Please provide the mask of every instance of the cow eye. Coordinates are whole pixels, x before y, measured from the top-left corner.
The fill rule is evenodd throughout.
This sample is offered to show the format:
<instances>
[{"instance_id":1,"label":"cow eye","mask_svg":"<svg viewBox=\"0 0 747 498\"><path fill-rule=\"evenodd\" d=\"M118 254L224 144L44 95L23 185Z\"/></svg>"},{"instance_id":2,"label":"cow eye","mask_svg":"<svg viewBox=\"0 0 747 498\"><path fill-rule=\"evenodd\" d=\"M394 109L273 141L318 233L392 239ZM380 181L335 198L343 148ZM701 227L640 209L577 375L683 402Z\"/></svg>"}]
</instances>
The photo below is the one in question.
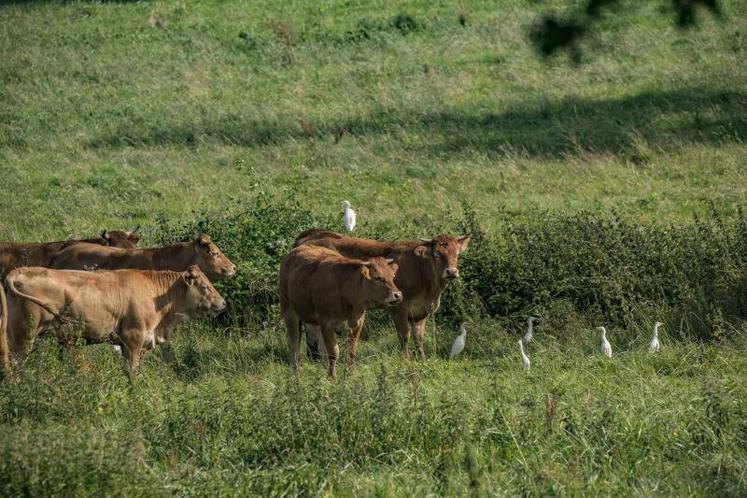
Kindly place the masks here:
<instances>
[{"instance_id":1,"label":"cow eye","mask_svg":"<svg viewBox=\"0 0 747 498\"><path fill-rule=\"evenodd\" d=\"M385 278L378 276L374 278L376 279L375 280L382 282L385 280L383 279Z\"/></svg>"},{"instance_id":2,"label":"cow eye","mask_svg":"<svg viewBox=\"0 0 747 498\"><path fill-rule=\"evenodd\" d=\"M212 257L216 258L218 257L218 253L216 252L212 252L210 253Z\"/></svg>"}]
</instances>

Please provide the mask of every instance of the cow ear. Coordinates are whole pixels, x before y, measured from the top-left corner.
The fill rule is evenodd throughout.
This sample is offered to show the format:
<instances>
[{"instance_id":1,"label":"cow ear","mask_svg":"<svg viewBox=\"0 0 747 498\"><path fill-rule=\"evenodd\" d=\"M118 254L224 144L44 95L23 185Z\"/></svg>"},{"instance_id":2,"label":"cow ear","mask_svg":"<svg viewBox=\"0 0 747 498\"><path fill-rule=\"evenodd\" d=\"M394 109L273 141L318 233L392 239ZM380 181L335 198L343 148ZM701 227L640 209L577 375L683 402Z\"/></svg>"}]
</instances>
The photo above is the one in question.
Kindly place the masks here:
<instances>
[{"instance_id":1,"label":"cow ear","mask_svg":"<svg viewBox=\"0 0 747 498\"><path fill-rule=\"evenodd\" d=\"M369 266L370 262L362 262L361 265L361 274L364 279L369 280L371 279L371 275Z\"/></svg>"},{"instance_id":2,"label":"cow ear","mask_svg":"<svg viewBox=\"0 0 747 498\"><path fill-rule=\"evenodd\" d=\"M138 231L139 231L141 227L139 224L136 228L128 232L127 233L127 238L133 242L135 243L139 242L140 238Z\"/></svg>"},{"instance_id":3,"label":"cow ear","mask_svg":"<svg viewBox=\"0 0 747 498\"><path fill-rule=\"evenodd\" d=\"M457 240L460 244L460 252L461 252L465 251L468 247L471 241L471 237L469 236L462 236L457 239Z\"/></svg>"},{"instance_id":4,"label":"cow ear","mask_svg":"<svg viewBox=\"0 0 747 498\"><path fill-rule=\"evenodd\" d=\"M204 234L199 234L196 239L197 242L201 245L205 246L209 246L211 241L210 237L207 235L203 233Z\"/></svg>"},{"instance_id":5,"label":"cow ear","mask_svg":"<svg viewBox=\"0 0 747 498\"><path fill-rule=\"evenodd\" d=\"M414 250L414 253L418 256L423 258L427 258L429 256L429 252L430 252L428 247L424 245L419 245L421 246L417 246Z\"/></svg>"},{"instance_id":6,"label":"cow ear","mask_svg":"<svg viewBox=\"0 0 747 498\"><path fill-rule=\"evenodd\" d=\"M199 277L198 267L195 265L191 265L183 274L185 280L189 286L193 285Z\"/></svg>"},{"instance_id":7,"label":"cow ear","mask_svg":"<svg viewBox=\"0 0 747 498\"><path fill-rule=\"evenodd\" d=\"M191 270L187 270L182 273L182 276L187 285L191 287L194 283L196 279L194 275L189 271Z\"/></svg>"}]
</instances>

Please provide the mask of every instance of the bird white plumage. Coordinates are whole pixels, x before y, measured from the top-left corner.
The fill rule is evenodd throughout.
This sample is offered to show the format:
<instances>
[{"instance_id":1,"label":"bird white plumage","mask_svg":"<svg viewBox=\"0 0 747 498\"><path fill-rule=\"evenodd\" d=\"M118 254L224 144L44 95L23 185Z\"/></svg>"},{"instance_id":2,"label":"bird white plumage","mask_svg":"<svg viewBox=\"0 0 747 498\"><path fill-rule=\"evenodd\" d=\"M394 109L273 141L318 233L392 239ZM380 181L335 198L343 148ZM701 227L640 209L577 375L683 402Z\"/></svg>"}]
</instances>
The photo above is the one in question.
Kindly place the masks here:
<instances>
[{"instance_id":1,"label":"bird white plumage","mask_svg":"<svg viewBox=\"0 0 747 498\"><path fill-rule=\"evenodd\" d=\"M345 200L343 203L344 212L343 210L343 224L345 228L348 232L352 232L356 225L356 214L354 210L353 210L349 201Z\"/></svg>"},{"instance_id":2,"label":"bird white plumage","mask_svg":"<svg viewBox=\"0 0 747 498\"><path fill-rule=\"evenodd\" d=\"M119 345L112 345L114 350L119 354L121 355L122 353L122 347Z\"/></svg>"},{"instance_id":3,"label":"bird white plumage","mask_svg":"<svg viewBox=\"0 0 747 498\"><path fill-rule=\"evenodd\" d=\"M601 330L601 335L600 340L601 338L600 349L601 353L609 358L613 357L612 356L612 348L609 342L606 337L606 331L605 327L601 326L596 329Z\"/></svg>"},{"instance_id":4,"label":"bird white plumage","mask_svg":"<svg viewBox=\"0 0 747 498\"><path fill-rule=\"evenodd\" d=\"M649 344L649 352L653 353L654 352L658 352L660 349L660 344L658 336L658 328L664 324L660 322L656 322L654 326L653 336Z\"/></svg>"},{"instance_id":5,"label":"bird white plumage","mask_svg":"<svg viewBox=\"0 0 747 498\"><path fill-rule=\"evenodd\" d=\"M528 323L527 330L522 340L525 345L530 343L533 339L533 322L538 319L534 316L530 316L528 319Z\"/></svg>"},{"instance_id":6,"label":"bird white plumage","mask_svg":"<svg viewBox=\"0 0 747 498\"><path fill-rule=\"evenodd\" d=\"M531 363L530 364L530 360L528 357L525 353L523 347L523 343L520 339L518 342L520 349L520 351L522 367L526 370L530 369Z\"/></svg>"},{"instance_id":7,"label":"bird white plumage","mask_svg":"<svg viewBox=\"0 0 747 498\"><path fill-rule=\"evenodd\" d=\"M461 323L460 328L460 334L455 340L452 346L450 354L450 358L453 358L458 355L464 350L466 341L466 328L464 323Z\"/></svg>"}]
</instances>

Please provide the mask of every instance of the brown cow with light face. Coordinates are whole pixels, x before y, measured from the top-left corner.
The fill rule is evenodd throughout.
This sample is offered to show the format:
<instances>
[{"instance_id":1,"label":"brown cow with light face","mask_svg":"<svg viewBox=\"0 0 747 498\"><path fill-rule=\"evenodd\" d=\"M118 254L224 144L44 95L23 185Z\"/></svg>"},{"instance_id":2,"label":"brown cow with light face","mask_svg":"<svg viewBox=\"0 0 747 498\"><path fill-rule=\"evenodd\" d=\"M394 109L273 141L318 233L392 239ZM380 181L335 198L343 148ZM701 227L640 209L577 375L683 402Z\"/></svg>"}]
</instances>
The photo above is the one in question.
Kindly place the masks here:
<instances>
[{"instance_id":1,"label":"brown cow with light face","mask_svg":"<svg viewBox=\"0 0 747 498\"><path fill-rule=\"evenodd\" d=\"M365 310L373 307L397 305L402 299L402 294L393 282L397 265L391 260L379 257L370 258L364 261L347 258L333 250L308 245L294 248L283 261L281 265L279 280L280 310L286 324L291 364L297 367L300 335L300 321L320 327L328 358L328 372L330 377L335 377L335 364L339 354L335 331L344 322L354 325L348 340L351 357L355 354L358 336L362 327Z\"/></svg>"},{"instance_id":2,"label":"brown cow with light face","mask_svg":"<svg viewBox=\"0 0 747 498\"><path fill-rule=\"evenodd\" d=\"M0 242L0 276L4 275L13 268L27 266L35 266L48 267L53 256L61 250L71 245L79 243L85 243L124 248L134 248L139 240L136 230L130 231L104 231L101 237L86 239L61 241L44 243L22 243Z\"/></svg>"},{"instance_id":3,"label":"brown cow with light face","mask_svg":"<svg viewBox=\"0 0 747 498\"><path fill-rule=\"evenodd\" d=\"M91 244L76 244L65 248L53 257L50 266L56 269L74 269L81 270L93 268L99 270L126 269L161 270L183 271L192 265L196 265L213 281L231 277L236 274L236 267L221 251L208 235L202 234L191 241L158 248L136 249L122 249Z\"/></svg>"},{"instance_id":4,"label":"brown cow with light face","mask_svg":"<svg viewBox=\"0 0 747 498\"><path fill-rule=\"evenodd\" d=\"M101 271L63 271L35 267L14 269L5 277L0 299L2 311L2 323L0 327L0 346L4 368L9 371L9 348L15 355L25 355L36 337L56 326L65 325L80 328L81 337L89 343L111 342L122 347L127 372L131 377L138 367L142 352L153 348L160 337L170 336L172 330L179 322L201 315L221 312L227 304L198 266L191 266L182 272L129 270Z\"/></svg>"},{"instance_id":5,"label":"brown cow with light face","mask_svg":"<svg viewBox=\"0 0 747 498\"><path fill-rule=\"evenodd\" d=\"M441 295L450 281L459 277L458 262L459 255L468 248L471 240L469 236L458 237L440 235L431 239L416 241L381 241L344 236L330 231L313 229L300 233L293 245L299 247L304 245L325 247L336 251L345 257L361 259L376 257L392 258L399 266L394 282L404 296L400 304L389 309L399 336L402 356L409 357L408 343L411 329L415 338L417 349L421 357L425 357L424 349L425 321L439 308ZM310 336L318 333L315 328L309 326ZM311 341L313 349L313 337L309 337Z\"/></svg>"}]
</instances>

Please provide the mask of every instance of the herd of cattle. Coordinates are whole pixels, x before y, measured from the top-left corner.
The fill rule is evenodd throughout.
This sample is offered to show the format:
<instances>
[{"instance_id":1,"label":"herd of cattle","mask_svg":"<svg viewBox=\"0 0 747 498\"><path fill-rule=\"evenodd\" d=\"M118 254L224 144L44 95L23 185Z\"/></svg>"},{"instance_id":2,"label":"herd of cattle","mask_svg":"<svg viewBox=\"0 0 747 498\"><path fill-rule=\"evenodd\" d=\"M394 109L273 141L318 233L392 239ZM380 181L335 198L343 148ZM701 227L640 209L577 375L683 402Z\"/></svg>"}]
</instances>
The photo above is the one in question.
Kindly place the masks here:
<instances>
[{"instance_id":1,"label":"herd of cattle","mask_svg":"<svg viewBox=\"0 0 747 498\"><path fill-rule=\"evenodd\" d=\"M158 346L170 357L170 338L176 324L200 315L220 313L227 305L212 283L236 275L236 268L207 234L199 234L194 240L163 247L139 249L136 231L107 231L99 238L35 244L0 243L0 274L4 283L0 296L0 349L4 371L10 372L10 357L23 358L36 338L48 331L76 327L78 335L88 343L110 342L121 347L126 371L132 377L144 352ZM301 325L306 324L308 344L316 356L326 356L330 376L334 377L339 350L335 340L338 327L348 324L347 348L353 360L367 309L387 307L400 339L402 356L408 356L410 330L414 336L418 353L424 357L425 320L439 308L440 296L450 281L459 277L458 256L470 244L470 238L442 235L429 240L389 242L351 237L313 228L300 234L281 265L279 279L280 312L286 325L291 365L298 365Z\"/></svg>"}]
</instances>

